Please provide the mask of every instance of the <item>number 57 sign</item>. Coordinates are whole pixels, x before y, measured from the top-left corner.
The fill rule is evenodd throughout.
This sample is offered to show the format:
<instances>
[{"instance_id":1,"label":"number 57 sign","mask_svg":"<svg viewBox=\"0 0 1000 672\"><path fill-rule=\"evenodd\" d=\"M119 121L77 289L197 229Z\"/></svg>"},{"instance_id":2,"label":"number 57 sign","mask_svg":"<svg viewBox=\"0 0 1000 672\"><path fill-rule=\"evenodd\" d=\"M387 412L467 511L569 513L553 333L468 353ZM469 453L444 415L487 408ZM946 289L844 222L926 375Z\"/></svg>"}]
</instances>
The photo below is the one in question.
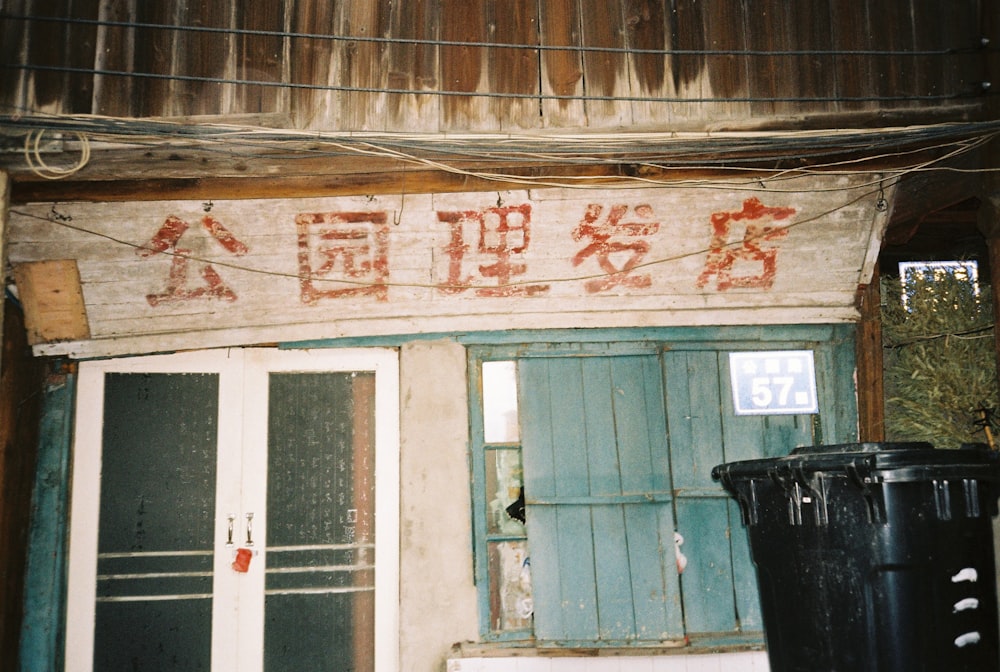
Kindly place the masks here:
<instances>
[{"instance_id":1,"label":"number 57 sign","mask_svg":"<svg viewBox=\"0 0 1000 672\"><path fill-rule=\"evenodd\" d=\"M729 357L734 407L736 415L808 414L818 413L818 408L813 351L730 352Z\"/></svg>"}]
</instances>

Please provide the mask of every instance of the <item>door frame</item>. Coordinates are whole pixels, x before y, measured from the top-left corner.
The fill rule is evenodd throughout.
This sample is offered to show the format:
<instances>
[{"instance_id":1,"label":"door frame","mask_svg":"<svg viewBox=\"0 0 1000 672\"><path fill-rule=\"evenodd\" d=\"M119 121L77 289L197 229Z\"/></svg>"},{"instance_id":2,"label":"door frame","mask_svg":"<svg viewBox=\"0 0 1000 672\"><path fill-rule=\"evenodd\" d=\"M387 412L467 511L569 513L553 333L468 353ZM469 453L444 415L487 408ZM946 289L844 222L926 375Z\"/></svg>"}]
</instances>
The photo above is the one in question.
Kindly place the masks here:
<instances>
[{"instance_id":1,"label":"door frame","mask_svg":"<svg viewBox=\"0 0 1000 672\"><path fill-rule=\"evenodd\" d=\"M218 465L240 464L245 436L266 436L266 414L258 411L267 404L267 373L274 372L373 372L375 376L375 567L375 672L397 672L399 657L399 378L398 351L388 348L369 348L288 350L269 348L235 348L80 362L73 442L66 628L67 672L88 672L93 668L99 503L101 460L105 373L219 373ZM237 619L220 595L234 595L238 589L229 549L225 546L228 524L227 516L241 500L240 479L218 469L217 482L214 559L212 670L255 672L263 667L263 656L246 656L246 647L240 647L234 629L247 626L249 620ZM259 636L263 635L263 571L256 573L260 592L251 621L259 622ZM255 521L255 534L264 539L264 521Z\"/></svg>"}]
</instances>

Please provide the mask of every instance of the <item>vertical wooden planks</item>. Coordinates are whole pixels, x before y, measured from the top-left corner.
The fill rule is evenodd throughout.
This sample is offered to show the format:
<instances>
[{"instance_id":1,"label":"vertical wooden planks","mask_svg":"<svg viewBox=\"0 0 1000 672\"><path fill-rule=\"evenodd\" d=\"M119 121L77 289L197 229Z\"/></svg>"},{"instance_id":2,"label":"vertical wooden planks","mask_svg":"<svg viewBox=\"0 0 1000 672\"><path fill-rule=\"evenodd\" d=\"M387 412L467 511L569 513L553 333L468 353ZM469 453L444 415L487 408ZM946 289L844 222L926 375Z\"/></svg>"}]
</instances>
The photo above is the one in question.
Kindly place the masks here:
<instances>
[{"instance_id":1,"label":"vertical wooden planks","mask_svg":"<svg viewBox=\"0 0 1000 672\"><path fill-rule=\"evenodd\" d=\"M667 87L667 58L662 52L667 47L666 19L663 2L658 0L625 0L623 4L625 44L631 51L629 58L629 88L631 97L632 125L639 128L649 128L668 120L665 111L669 109L665 103L655 100L670 97L674 91Z\"/></svg>"},{"instance_id":2,"label":"vertical wooden planks","mask_svg":"<svg viewBox=\"0 0 1000 672\"><path fill-rule=\"evenodd\" d=\"M653 356L612 358L612 397L614 401L614 423L618 447L618 463L621 470L622 496L645 492L653 499L650 503L623 505L628 556L622 566L628 568L631 581L632 608L635 614L636 630L632 636L638 640L662 640L683 636L684 627L680 605L680 588L675 559L670 552L674 545L675 522L671 503L667 496L670 492L670 469L660 360Z\"/></svg>"},{"instance_id":3,"label":"vertical wooden planks","mask_svg":"<svg viewBox=\"0 0 1000 672\"><path fill-rule=\"evenodd\" d=\"M621 3L607 3L600 0L581 0L582 30L582 45L589 50L583 52L583 78L587 124L611 128L631 126L634 122L632 105L628 98L632 93L629 78L629 59L623 51L627 46L625 17Z\"/></svg>"},{"instance_id":4,"label":"vertical wooden planks","mask_svg":"<svg viewBox=\"0 0 1000 672\"><path fill-rule=\"evenodd\" d=\"M7 64L25 64L30 63L27 57L29 40L31 35L30 24L21 20L7 19L0 22L0 62ZM30 108L27 94L32 75L29 70L21 68L0 68L0 92L3 96L3 108L6 113L16 113ZM30 13L30 0L13 0L4 4L6 12L17 15L26 15Z\"/></svg>"},{"instance_id":5,"label":"vertical wooden planks","mask_svg":"<svg viewBox=\"0 0 1000 672\"><path fill-rule=\"evenodd\" d=\"M667 395L667 419L669 432L673 487L676 491L716 488L710 477L711 468L724 460L722 425L720 414L720 395L717 356L713 351L671 351L663 354Z\"/></svg>"},{"instance_id":6,"label":"vertical wooden planks","mask_svg":"<svg viewBox=\"0 0 1000 672\"><path fill-rule=\"evenodd\" d=\"M687 634L734 631L737 627L731 550L729 544L728 497L722 492L718 497L678 498L676 505L678 529L685 539L681 549L687 558L687 565L681 578L684 600L684 617Z\"/></svg>"},{"instance_id":7,"label":"vertical wooden planks","mask_svg":"<svg viewBox=\"0 0 1000 672\"><path fill-rule=\"evenodd\" d=\"M235 26L238 30L266 32L274 34L243 33L236 36L232 57L234 61L235 79L244 82L260 82L277 83L283 80L283 65L284 39L280 34L283 30L285 22L285 0L256 0L252 3L240 3L235 6ZM232 111L243 113L271 113L284 109L283 101L287 95L287 91L275 86L266 86L248 83L237 86ZM225 43L207 45L218 70L222 67L228 54L220 53L220 47L225 49ZM205 20L220 21L226 19L220 13Z\"/></svg>"},{"instance_id":8,"label":"vertical wooden planks","mask_svg":"<svg viewBox=\"0 0 1000 672\"><path fill-rule=\"evenodd\" d=\"M668 490L668 466L659 358L648 356L532 358L519 360L525 482L536 611L535 632L540 641L599 641L609 642L658 641L683 636L678 583L672 552L674 525ZM653 497L651 501L636 501L636 497Z\"/></svg>"},{"instance_id":9,"label":"vertical wooden planks","mask_svg":"<svg viewBox=\"0 0 1000 672\"><path fill-rule=\"evenodd\" d=\"M796 78L787 91L794 91L796 96L806 100L801 103L788 104L789 113L822 113L831 103L819 101L834 96L836 92L835 72L834 65L837 57L821 54L786 56L787 62L795 64L794 71ZM833 49L830 26L835 16L829 0L813 0L808 3L787 3L789 25L794 28L791 40L786 44L787 49L798 51L829 52Z\"/></svg>"},{"instance_id":10,"label":"vertical wooden planks","mask_svg":"<svg viewBox=\"0 0 1000 672\"><path fill-rule=\"evenodd\" d=\"M932 77L942 83L936 94L947 97L939 105L961 103L963 98L982 95L982 82L992 81L994 96L997 87L996 74L988 74L980 40L985 36L991 39L989 46L995 49L1000 36L991 34L980 25L977 14L977 2L960 2L949 8L950 18L937 24L940 35L937 41L931 42L930 48L956 50L955 52L935 57L931 62L940 66L932 68ZM994 16L1000 12L995 4L986 2L983 7L993 7ZM970 32L966 26L978 26L981 32ZM933 17L934 13L930 10L924 10L923 17ZM984 14L990 9L983 9Z\"/></svg>"},{"instance_id":11,"label":"vertical wooden planks","mask_svg":"<svg viewBox=\"0 0 1000 672\"><path fill-rule=\"evenodd\" d=\"M393 10L391 34L400 40L389 45L387 82L390 93L386 96L387 130L433 132L439 129L441 109L440 97L432 93L439 85L439 50L437 45L431 43L439 39L439 3L435 0L412 0L397 5ZM404 94L391 91L413 91L422 93Z\"/></svg>"},{"instance_id":12,"label":"vertical wooden planks","mask_svg":"<svg viewBox=\"0 0 1000 672\"><path fill-rule=\"evenodd\" d=\"M853 54L842 54L836 58L836 80L838 85L835 93L838 99L833 105L834 111L848 111L869 109L878 105L866 99L875 91L871 58ZM869 17L870 1L859 2L839 5L832 24L833 47L838 51L857 51L873 48Z\"/></svg>"},{"instance_id":13,"label":"vertical wooden planks","mask_svg":"<svg viewBox=\"0 0 1000 672\"><path fill-rule=\"evenodd\" d=\"M385 130L385 69L383 61L387 53L387 44L371 39L384 37L390 24L391 0L366 0L362 2L341 2L338 8L337 35L346 38L360 38L334 42L333 46L338 64L337 84L348 88L337 94L337 129L366 130Z\"/></svg>"},{"instance_id":14,"label":"vertical wooden planks","mask_svg":"<svg viewBox=\"0 0 1000 672\"><path fill-rule=\"evenodd\" d=\"M727 353L720 352L719 370L720 374L720 386L724 391L722 395L723 439L724 452L722 458L726 462L767 457L780 457L788 455L793 449L813 444L812 426L814 417L806 414L798 415L736 415L733 404L732 395L728 392L730 377ZM825 352L825 348L815 347L813 356L820 357Z\"/></svg>"},{"instance_id":15,"label":"vertical wooden planks","mask_svg":"<svg viewBox=\"0 0 1000 672\"><path fill-rule=\"evenodd\" d=\"M684 618L687 633L730 631L736 629L736 608L733 590L732 559L729 544L721 542L728 538L729 526L726 493L710 479L711 468L724 460L718 354L712 351L668 352L663 353L664 376L667 389L667 419L670 435L670 454L678 531L684 538L682 549L688 561L681 579L685 607Z\"/></svg>"},{"instance_id":16,"label":"vertical wooden planks","mask_svg":"<svg viewBox=\"0 0 1000 672\"><path fill-rule=\"evenodd\" d=\"M334 16L338 3L321 0L295 0L290 23L291 31L298 36L290 38L289 52L294 55L290 64L289 73L290 82L294 85L322 85L331 83L334 78L331 41L314 38L309 35L335 35ZM290 93L290 108L293 125L298 128L336 128L334 101L339 93L307 88L293 88Z\"/></svg>"},{"instance_id":17,"label":"vertical wooden planks","mask_svg":"<svg viewBox=\"0 0 1000 672\"><path fill-rule=\"evenodd\" d=\"M889 109L913 106L913 102L898 100L901 96L909 96L917 93L912 80L917 62L924 59L890 54L871 56L872 73L871 82L873 87L871 94L882 100L876 104L883 109ZM912 6L908 3L880 3L876 14L871 15L871 41L870 48L883 52L905 52L914 48L912 29Z\"/></svg>"},{"instance_id":18,"label":"vertical wooden planks","mask_svg":"<svg viewBox=\"0 0 1000 672\"><path fill-rule=\"evenodd\" d=\"M535 505L531 501L555 496L556 490L556 477L552 425L553 419L548 400L551 396L549 373L540 360L519 360L517 366L523 466L527 524L530 536L529 549L531 555L532 587L535 609L535 632L537 637L557 635L563 631L562 610L557 608L560 600L558 554L553 531L557 523L555 506ZM530 407L533 412L524 412Z\"/></svg>"},{"instance_id":19,"label":"vertical wooden planks","mask_svg":"<svg viewBox=\"0 0 1000 672\"><path fill-rule=\"evenodd\" d=\"M67 44L68 24L60 21L28 21L22 23L24 29L32 31L27 46L27 61L42 68L29 76L33 85L31 90L32 98L31 107L52 110L64 110L67 102L67 74L56 70L46 70L47 67L57 69L66 66L67 54L65 50L53 46ZM63 17L69 14L69 0L60 0L50 3L31 2L28 6L28 14L44 17ZM40 3L46 7L37 7Z\"/></svg>"},{"instance_id":20,"label":"vertical wooden planks","mask_svg":"<svg viewBox=\"0 0 1000 672\"><path fill-rule=\"evenodd\" d=\"M920 111L972 103L987 77L979 43L984 3L968 0L951 3L943 22L938 1L918 0L896 3L758 0L544 0L518 0L501 4L484 0L341 1L268 0L252 3L153 3L134 0L17 0L7 3L0 41L4 62L27 65L0 70L0 90L9 109L100 114L125 117L276 113L292 110L292 128L346 131L498 132L540 128L640 129L693 129L756 125L773 117L879 110L908 111L919 121ZM58 21L24 20L44 13Z\"/></svg>"},{"instance_id":21,"label":"vertical wooden planks","mask_svg":"<svg viewBox=\"0 0 1000 672\"><path fill-rule=\"evenodd\" d=\"M583 16L589 16L579 4L590 0L547 0L539 4L539 42L547 48L541 52L540 66L541 70L540 86L543 97L541 103L541 124L545 127L568 128L585 126L587 122L586 111L583 101L579 99L584 93L584 62L586 58L576 47L587 41L581 23ZM606 3L598 3L601 8Z\"/></svg>"},{"instance_id":22,"label":"vertical wooden planks","mask_svg":"<svg viewBox=\"0 0 1000 672\"><path fill-rule=\"evenodd\" d=\"M182 107L174 100L174 94L179 93L180 81L150 75L156 75L177 72L177 55L176 46L178 31L170 27L177 24L176 6L172 5L137 1L134 19L144 26L134 28L134 56L132 72L136 74L134 85L134 116L170 116L183 114Z\"/></svg>"},{"instance_id":23,"label":"vertical wooden planks","mask_svg":"<svg viewBox=\"0 0 1000 672\"><path fill-rule=\"evenodd\" d=\"M67 29L66 50L66 65L73 69L89 70L93 68L95 60L97 27L91 23L70 23ZM67 101L64 111L68 113L88 114L92 112L94 76L87 72L72 72L67 75L66 93ZM99 0L73 0L72 5L72 15L75 19L94 20L98 17Z\"/></svg>"},{"instance_id":24,"label":"vertical wooden planks","mask_svg":"<svg viewBox=\"0 0 1000 672\"><path fill-rule=\"evenodd\" d=\"M542 359L524 359L519 362L519 387L524 402L520 408L533 410L522 414L522 443L526 498L528 502L529 547L532 559L532 583L535 594L535 633L538 640L594 639L597 634L594 552L589 516L589 507L577 505L554 506L550 504L530 505L530 501L587 495L588 485L585 441L582 418L582 377L579 363L572 359L549 361Z\"/></svg>"},{"instance_id":25,"label":"vertical wooden planks","mask_svg":"<svg viewBox=\"0 0 1000 672\"><path fill-rule=\"evenodd\" d=\"M731 553L733 587L737 626L743 632L763 630L763 624L756 569L751 556L747 531L742 522L739 504L730 498L727 502L728 524L728 535Z\"/></svg>"},{"instance_id":26,"label":"vertical wooden planks","mask_svg":"<svg viewBox=\"0 0 1000 672\"><path fill-rule=\"evenodd\" d=\"M100 0L98 19L104 23L97 28L97 47L94 64L97 73L94 78L93 113L111 116L133 116L137 114L135 104L137 82L136 78L102 73L100 72L132 72L135 65L135 50L136 38L135 29L114 24L135 21L136 9L133 0L118 2L114 0Z\"/></svg>"},{"instance_id":27,"label":"vertical wooden planks","mask_svg":"<svg viewBox=\"0 0 1000 672\"><path fill-rule=\"evenodd\" d=\"M190 32L179 30L166 33L172 36L174 54L171 67L174 73L193 78L189 81L179 81L173 86L170 100L166 102L172 115L204 115L221 114L231 111L224 103L226 92L232 89L242 92L245 88L205 80L231 79L237 74L233 72L231 55L234 38L222 32ZM220 29L226 30L232 27L229 7L212 3L192 3L178 6L177 25Z\"/></svg>"},{"instance_id":28,"label":"vertical wooden planks","mask_svg":"<svg viewBox=\"0 0 1000 672\"><path fill-rule=\"evenodd\" d=\"M539 79L539 53L535 47L539 40L537 0L519 0L515 3L489 3L487 9L489 30L487 34L490 42L499 45L516 45L511 47L495 47L490 49L488 62L489 82L489 92L509 96L493 98L490 113L501 130L515 130L537 128L540 124Z\"/></svg>"},{"instance_id":29,"label":"vertical wooden planks","mask_svg":"<svg viewBox=\"0 0 1000 672\"><path fill-rule=\"evenodd\" d=\"M596 639L599 633L596 588L596 553L590 507L585 505L561 505L556 507L560 598L556 605L564 611L562 638L576 640ZM549 388L554 454L556 498L589 496L588 449L583 420L583 374L580 360L571 358L538 362L549 369ZM532 532L529 528L529 545Z\"/></svg>"},{"instance_id":30,"label":"vertical wooden planks","mask_svg":"<svg viewBox=\"0 0 1000 672\"><path fill-rule=\"evenodd\" d=\"M663 93L675 99L683 98L685 102L674 102L664 105L670 112L670 120L696 123L705 117L709 110L729 110L729 103L704 102L720 97L714 89L713 73L726 91L733 90L745 82L745 69L740 73L734 68L734 56L721 56L705 53L711 50L731 49L730 40L743 45L742 15L738 10L739 5L729 0L709 0L709 4L695 0L674 0L666 10L667 46L671 53L667 57L667 75ZM728 111L718 115L724 118L731 116ZM731 95L724 92L721 98ZM734 13L737 21L731 21Z\"/></svg>"},{"instance_id":31,"label":"vertical wooden planks","mask_svg":"<svg viewBox=\"0 0 1000 672\"><path fill-rule=\"evenodd\" d=\"M623 416L627 403L613 383L613 360L609 358L581 358L583 397L582 416L587 453L589 495L594 498L603 498L609 502L629 487L623 482L619 459L629 449L616 438L615 410L620 408ZM599 637L605 640L623 640L635 633L636 619L630 575L621 567L627 567L629 550L628 507L610 504L591 507L592 527L591 531L594 547Z\"/></svg>"},{"instance_id":32,"label":"vertical wooden planks","mask_svg":"<svg viewBox=\"0 0 1000 672\"><path fill-rule=\"evenodd\" d=\"M457 44L442 45L440 52L441 66L441 77L439 89L445 94L442 100L442 130L466 130L473 131L492 130L497 126L489 117L491 102L489 98L486 74L489 65L487 48L482 45L488 41L487 22L487 4L485 0L441 0L441 37L444 42Z\"/></svg>"},{"instance_id":33,"label":"vertical wooden planks","mask_svg":"<svg viewBox=\"0 0 1000 672\"><path fill-rule=\"evenodd\" d=\"M768 117L794 109L795 103L774 100L778 98L797 97L793 83L797 78L794 61L783 55L769 55L773 51L787 50L789 45L794 39L794 32L789 24L789 4L783 0L753 0L745 3L747 42L748 49L756 53L749 56L750 112L753 117Z\"/></svg>"}]
</instances>

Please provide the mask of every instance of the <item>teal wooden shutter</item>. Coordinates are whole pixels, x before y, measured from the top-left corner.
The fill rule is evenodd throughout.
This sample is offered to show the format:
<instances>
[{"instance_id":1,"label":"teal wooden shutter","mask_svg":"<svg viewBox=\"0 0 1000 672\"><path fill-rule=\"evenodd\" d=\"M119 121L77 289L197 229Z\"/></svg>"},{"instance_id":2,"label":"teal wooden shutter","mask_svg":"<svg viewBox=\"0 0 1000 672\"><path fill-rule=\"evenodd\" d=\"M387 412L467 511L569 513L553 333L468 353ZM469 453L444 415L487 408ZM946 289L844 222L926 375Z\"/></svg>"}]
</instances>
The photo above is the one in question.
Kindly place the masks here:
<instances>
[{"instance_id":1,"label":"teal wooden shutter","mask_svg":"<svg viewBox=\"0 0 1000 672\"><path fill-rule=\"evenodd\" d=\"M812 444L810 415L767 416L735 416L730 389L727 353L713 350L697 351L667 351L662 355L667 389L667 415L677 526L685 541L681 548L688 561L681 580L685 610L685 623L688 634L761 630L762 626L755 573L737 505L710 476L712 467L722 462L785 455L796 446Z\"/></svg>"},{"instance_id":2,"label":"teal wooden shutter","mask_svg":"<svg viewBox=\"0 0 1000 672\"><path fill-rule=\"evenodd\" d=\"M535 634L540 645L575 642L629 643L659 641L683 637L678 579L673 549L674 527L660 365L656 355L603 357L525 358L518 362L528 534L535 609Z\"/></svg>"}]
</instances>

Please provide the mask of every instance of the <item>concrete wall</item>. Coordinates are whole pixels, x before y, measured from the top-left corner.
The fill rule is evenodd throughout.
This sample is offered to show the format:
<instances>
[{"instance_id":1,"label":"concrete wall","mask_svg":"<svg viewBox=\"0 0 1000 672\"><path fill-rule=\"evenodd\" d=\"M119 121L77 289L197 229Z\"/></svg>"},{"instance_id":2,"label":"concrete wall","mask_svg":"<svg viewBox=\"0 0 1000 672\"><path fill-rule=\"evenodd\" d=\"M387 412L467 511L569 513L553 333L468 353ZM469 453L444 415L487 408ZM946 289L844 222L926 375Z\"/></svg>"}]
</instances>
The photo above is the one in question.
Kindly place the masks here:
<instances>
[{"instance_id":1,"label":"concrete wall","mask_svg":"<svg viewBox=\"0 0 1000 672\"><path fill-rule=\"evenodd\" d=\"M452 341L419 341L403 345L400 354L401 450L400 669L409 672L443 672L453 642L478 639L478 616L472 564L470 473L468 463L468 399L466 377L466 356L464 347Z\"/></svg>"}]
</instances>

